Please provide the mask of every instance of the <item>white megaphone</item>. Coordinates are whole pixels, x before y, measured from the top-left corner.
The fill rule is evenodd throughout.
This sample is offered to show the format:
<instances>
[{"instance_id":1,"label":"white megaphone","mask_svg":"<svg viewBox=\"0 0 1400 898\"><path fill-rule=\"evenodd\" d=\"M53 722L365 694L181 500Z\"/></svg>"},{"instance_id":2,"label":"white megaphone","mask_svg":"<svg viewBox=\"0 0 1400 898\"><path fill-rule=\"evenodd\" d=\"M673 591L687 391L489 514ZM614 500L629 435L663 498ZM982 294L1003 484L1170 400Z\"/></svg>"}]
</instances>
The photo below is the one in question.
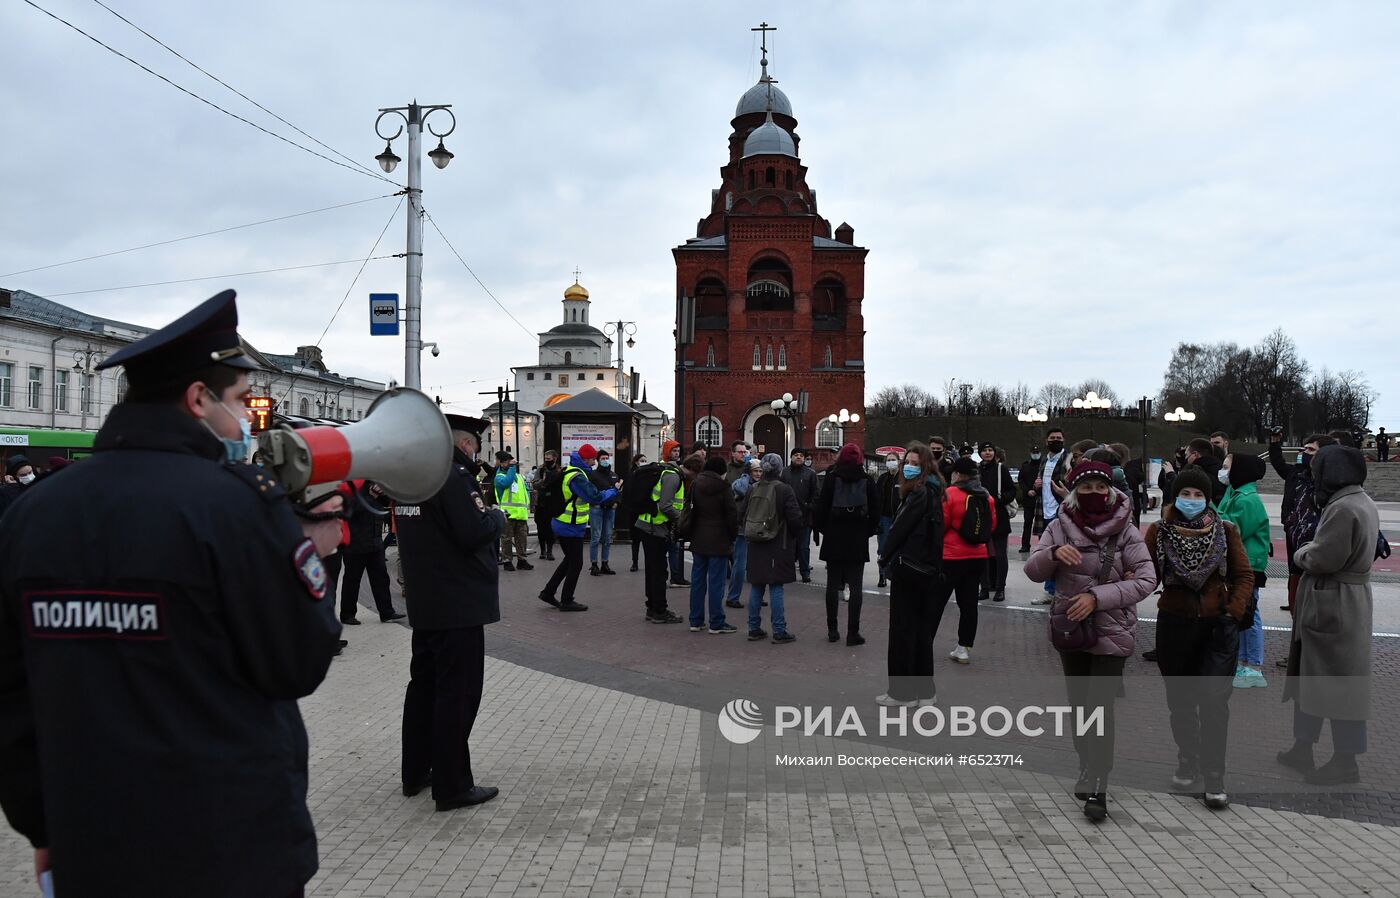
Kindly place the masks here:
<instances>
[{"instance_id":1,"label":"white megaphone","mask_svg":"<svg viewBox=\"0 0 1400 898\"><path fill-rule=\"evenodd\" d=\"M284 423L259 435L259 448L267 466L290 496L303 506L315 505L315 500L333 491L341 481L363 479L375 481L391 499L407 504L421 503L439 492L451 470L454 447L448 422L433 400L417 390L402 387L389 390L375 399L362 421L341 427L323 426L295 429Z\"/></svg>"}]
</instances>

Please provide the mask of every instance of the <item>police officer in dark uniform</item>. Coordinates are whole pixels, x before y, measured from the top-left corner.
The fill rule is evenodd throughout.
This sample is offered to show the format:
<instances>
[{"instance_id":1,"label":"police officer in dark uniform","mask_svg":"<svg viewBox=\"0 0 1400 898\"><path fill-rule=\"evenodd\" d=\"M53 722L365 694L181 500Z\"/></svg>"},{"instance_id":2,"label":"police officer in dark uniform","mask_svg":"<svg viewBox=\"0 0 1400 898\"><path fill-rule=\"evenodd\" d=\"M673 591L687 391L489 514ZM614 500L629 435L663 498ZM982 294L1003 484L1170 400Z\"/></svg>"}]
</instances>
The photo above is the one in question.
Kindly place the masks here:
<instances>
[{"instance_id":1,"label":"police officer in dark uniform","mask_svg":"<svg viewBox=\"0 0 1400 898\"><path fill-rule=\"evenodd\" d=\"M484 674L484 626L500 619L498 587L498 545L505 519L499 508L488 507L479 488L479 467L475 458L486 421L447 414L454 444L454 469L438 494L417 506L396 505L394 512L404 573L409 621L413 629L410 681L406 691L403 719L403 794L412 797L430 785L438 812L479 804L497 796L499 789L477 785L471 767L468 740L480 705Z\"/></svg>"},{"instance_id":2,"label":"police officer in dark uniform","mask_svg":"<svg viewBox=\"0 0 1400 898\"><path fill-rule=\"evenodd\" d=\"M0 804L10 823L36 847L36 867L51 870L55 893L68 898L91 896L297 896L318 867L316 837L307 806L307 736L296 702L319 686L335 653L340 630L320 559L339 539L338 521L299 522L281 488L262 470L244 463L251 447L244 401L253 364L240 347L234 291L224 291L165 328L109 356L99 367L125 366L130 389L97 433L92 457L26 492L0 524ZM317 510L334 511L338 497Z\"/></svg>"}]
</instances>

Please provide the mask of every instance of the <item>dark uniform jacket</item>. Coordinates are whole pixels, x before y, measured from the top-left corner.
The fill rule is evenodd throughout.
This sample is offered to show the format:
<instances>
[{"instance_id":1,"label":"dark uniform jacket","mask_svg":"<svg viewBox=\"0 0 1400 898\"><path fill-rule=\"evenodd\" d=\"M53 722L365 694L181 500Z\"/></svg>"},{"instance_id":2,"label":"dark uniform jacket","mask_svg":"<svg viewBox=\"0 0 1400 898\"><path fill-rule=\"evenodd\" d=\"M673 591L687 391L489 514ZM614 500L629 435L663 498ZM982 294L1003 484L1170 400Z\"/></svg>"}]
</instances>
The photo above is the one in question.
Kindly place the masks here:
<instances>
[{"instance_id":1,"label":"dark uniform jacket","mask_svg":"<svg viewBox=\"0 0 1400 898\"><path fill-rule=\"evenodd\" d=\"M268 896L295 893L317 870L316 838L307 806L307 736L295 701L315 690L327 672L341 630L332 603L324 600L327 576L279 487L258 467L224 464L221 442L173 406L119 404L96 437L95 454L63 475L38 484L9 510L0 531L0 801L11 824L37 846L50 847L56 893L71 898L90 896Z\"/></svg>"},{"instance_id":2,"label":"dark uniform jacket","mask_svg":"<svg viewBox=\"0 0 1400 898\"><path fill-rule=\"evenodd\" d=\"M1008 535L1011 531L1011 519L1007 511L1008 505L1017 499L1017 486L1010 473L1010 465L992 460L979 462L980 480L996 502L997 525L994 530L994 536ZM998 473L1000 473L1000 482L998 483Z\"/></svg>"},{"instance_id":3,"label":"dark uniform jacket","mask_svg":"<svg viewBox=\"0 0 1400 898\"><path fill-rule=\"evenodd\" d=\"M782 469L780 480L791 488L801 512L801 520L800 527L807 528L812 527L812 511L818 496L819 487L817 474L811 468L805 465L799 468L788 465Z\"/></svg>"},{"instance_id":4,"label":"dark uniform jacket","mask_svg":"<svg viewBox=\"0 0 1400 898\"><path fill-rule=\"evenodd\" d=\"M820 552L820 560L839 563L869 560L869 539L879 530L880 496L876 484L859 464L838 462L828 469L813 511L813 525L823 536ZM833 507L838 480L854 485L864 496L864 509Z\"/></svg>"},{"instance_id":5,"label":"dark uniform jacket","mask_svg":"<svg viewBox=\"0 0 1400 898\"><path fill-rule=\"evenodd\" d=\"M419 505L395 505L394 513L400 553L403 560L407 610L412 628L426 630L443 630L481 626L500 620L498 584L498 543L504 520L499 509L488 509L477 485L477 466L458 450L454 450L454 467L440 492Z\"/></svg>"},{"instance_id":6,"label":"dark uniform jacket","mask_svg":"<svg viewBox=\"0 0 1400 898\"><path fill-rule=\"evenodd\" d=\"M350 485L350 494L345 498L346 506L349 511L348 529L350 537L349 542L344 551L357 554L364 553L374 554L383 550L383 527L387 522L387 518L373 513L365 504L387 506L389 500L384 495L377 500L368 494L368 483L358 482Z\"/></svg>"}]
</instances>

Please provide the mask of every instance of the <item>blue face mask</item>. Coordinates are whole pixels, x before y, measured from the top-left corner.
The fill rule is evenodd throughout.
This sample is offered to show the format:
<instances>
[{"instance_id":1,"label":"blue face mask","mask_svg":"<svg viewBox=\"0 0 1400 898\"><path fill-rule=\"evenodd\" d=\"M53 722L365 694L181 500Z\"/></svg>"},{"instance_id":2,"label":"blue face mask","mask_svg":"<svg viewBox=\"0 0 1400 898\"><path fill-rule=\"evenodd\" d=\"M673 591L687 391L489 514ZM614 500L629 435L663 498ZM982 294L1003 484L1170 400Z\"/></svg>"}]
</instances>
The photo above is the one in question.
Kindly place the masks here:
<instances>
[{"instance_id":1,"label":"blue face mask","mask_svg":"<svg viewBox=\"0 0 1400 898\"><path fill-rule=\"evenodd\" d=\"M611 468L611 459L600 459L598 462L599 467L604 468Z\"/></svg>"},{"instance_id":2,"label":"blue face mask","mask_svg":"<svg viewBox=\"0 0 1400 898\"><path fill-rule=\"evenodd\" d=\"M1205 499L1191 499L1182 497L1178 497L1175 501L1175 508L1189 519L1193 519L1204 512L1207 504Z\"/></svg>"},{"instance_id":3,"label":"blue face mask","mask_svg":"<svg viewBox=\"0 0 1400 898\"><path fill-rule=\"evenodd\" d=\"M212 390L206 390L221 408L238 422L240 427L240 438L235 440L222 437L205 421L204 426L218 438L223 445L227 462L246 463L252 448L252 442L251 425L246 414L238 414L228 408Z\"/></svg>"},{"instance_id":4,"label":"blue face mask","mask_svg":"<svg viewBox=\"0 0 1400 898\"><path fill-rule=\"evenodd\" d=\"M921 469L917 466L907 464L903 466L903 474L905 480L914 480L919 476Z\"/></svg>"}]
</instances>

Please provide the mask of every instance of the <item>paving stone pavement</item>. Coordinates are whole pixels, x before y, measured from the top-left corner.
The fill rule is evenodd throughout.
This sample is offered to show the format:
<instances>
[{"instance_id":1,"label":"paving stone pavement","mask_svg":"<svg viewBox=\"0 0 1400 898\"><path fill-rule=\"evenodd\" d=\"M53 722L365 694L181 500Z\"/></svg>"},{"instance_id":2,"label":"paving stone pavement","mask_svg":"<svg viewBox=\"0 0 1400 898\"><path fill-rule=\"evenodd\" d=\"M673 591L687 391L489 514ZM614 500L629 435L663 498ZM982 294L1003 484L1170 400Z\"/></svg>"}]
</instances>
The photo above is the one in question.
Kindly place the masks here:
<instances>
[{"instance_id":1,"label":"paving stone pavement","mask_svg":"<svg viewBox=\"0 0 1400 898\"><path fill-rule=\"evenodd\" d=\"M1050 779L1022 773L1023 791L937 794L827 790L706 791L699 771L702 745L712 738L714 717L696 709L576 681L489 657L486 695L471 743L478 779L502 788L502 797L478 808L438 815L426 794L409 800L399 794L399 718L409 655L409 630L371 623L349 631L354 643L316 694L302 703L312 741L310 806L320 835L321 869L307 891L312 896L415 898L419 896L677 896L1138 895L1400 895L1400 829L1245 806L1215 815L1193 800L1136 790L1116 794L1111 820L1096 827L1084 821L1074 800ZM31 895L28 848L8 830L0 841L0 895Z\"/></svg>"}]
</instances>

